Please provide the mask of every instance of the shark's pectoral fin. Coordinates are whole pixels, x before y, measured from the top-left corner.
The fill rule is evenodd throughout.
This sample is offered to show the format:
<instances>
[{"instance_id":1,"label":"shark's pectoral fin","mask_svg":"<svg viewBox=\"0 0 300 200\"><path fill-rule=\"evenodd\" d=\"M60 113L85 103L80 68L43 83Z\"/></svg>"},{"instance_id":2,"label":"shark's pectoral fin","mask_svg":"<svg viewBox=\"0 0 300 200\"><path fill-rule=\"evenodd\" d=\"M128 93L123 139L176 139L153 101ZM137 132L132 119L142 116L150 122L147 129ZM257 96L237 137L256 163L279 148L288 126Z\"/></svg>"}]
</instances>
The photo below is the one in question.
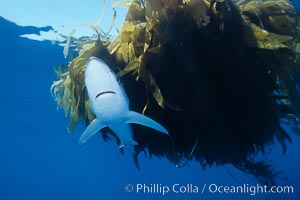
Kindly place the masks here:
<instances>
[{"instance_id":1,"label":"shark's pectoral fin","mask_svg":"<svg viewBox=\"0 0 300 200\"><path fill-rule=\"evenodd\" d=\"M154 129L163 133L168 134L168 131L161 125L157 122L153 120L148 117L133 111L130 111L126 119L126 123L133 123L141 125Z\"/></svg>"},{"instance_id":2,"label":"shark's pectoral fin","mask_svg":"<svg viewBox=\"0 0 300 200\"><path fill-rule=\"evenodd\" d=\"M102 122L97 118L96 119L92 121L82 134L79 140L79 146L82 146L83 145L93 136L101 129L107 126L107 125Z\"/></svg>"}]
</instances>

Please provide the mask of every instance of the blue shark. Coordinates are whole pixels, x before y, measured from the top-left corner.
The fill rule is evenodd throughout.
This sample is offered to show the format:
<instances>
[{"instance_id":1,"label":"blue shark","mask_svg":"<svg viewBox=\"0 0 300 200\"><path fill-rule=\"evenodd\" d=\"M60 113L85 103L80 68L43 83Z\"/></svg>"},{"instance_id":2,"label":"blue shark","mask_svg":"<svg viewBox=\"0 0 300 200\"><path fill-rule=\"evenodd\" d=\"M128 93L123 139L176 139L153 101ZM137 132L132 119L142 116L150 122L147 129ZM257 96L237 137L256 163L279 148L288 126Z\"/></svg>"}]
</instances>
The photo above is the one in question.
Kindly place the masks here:
<instances>
[{"instance_id":1,"label":"blue shark","mask_svg":"<svg viewBox=\"0 0 300 200\"><path fill-rule=\"evenodd\" d=\"M156 130L165 134L169 133L162 125L146 116L136 112L129 110L129 99L121 83L115 74L107 64L102 60L95 57L90 57L86 64L84 78L85 83L91 108L96 117L88 126L82 134L79 140L80 147L84 144L103 128L108 126L117 136L121 142L119 147L122 148L125 146L133 146L138 144L133 138L131 123L142 125Z\"/></svg>"}]
</instances>

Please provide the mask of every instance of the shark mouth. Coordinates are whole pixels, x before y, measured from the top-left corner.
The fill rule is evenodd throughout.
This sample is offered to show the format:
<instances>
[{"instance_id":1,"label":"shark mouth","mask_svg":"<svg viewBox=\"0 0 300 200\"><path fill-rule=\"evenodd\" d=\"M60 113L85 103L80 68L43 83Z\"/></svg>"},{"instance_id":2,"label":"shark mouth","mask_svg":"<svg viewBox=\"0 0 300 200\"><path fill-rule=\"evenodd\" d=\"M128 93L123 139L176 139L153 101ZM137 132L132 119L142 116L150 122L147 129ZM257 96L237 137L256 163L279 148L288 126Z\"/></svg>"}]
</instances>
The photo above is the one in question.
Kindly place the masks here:
<instances>
[{"instance_id":1,"label":"shark mouth","mask_svg":"<svg viewBox=\"0 0 300 200\"><path fill-rule=\"evenodd\" d=\"M95 99L96 99L102 95L105 94L117 94L115 92L111 91L104 91L106 92L102 92L96 95Z\"/></svg>"}]
</instances>

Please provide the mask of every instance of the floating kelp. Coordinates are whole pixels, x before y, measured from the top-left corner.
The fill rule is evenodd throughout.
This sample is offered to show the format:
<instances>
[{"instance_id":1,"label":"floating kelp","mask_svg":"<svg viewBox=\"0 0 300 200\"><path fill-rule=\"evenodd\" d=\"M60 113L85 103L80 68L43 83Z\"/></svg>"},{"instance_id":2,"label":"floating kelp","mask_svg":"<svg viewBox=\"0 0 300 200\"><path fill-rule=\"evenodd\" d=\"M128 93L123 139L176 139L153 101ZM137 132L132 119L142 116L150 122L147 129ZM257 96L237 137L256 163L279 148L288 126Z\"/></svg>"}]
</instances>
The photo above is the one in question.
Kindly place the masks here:
<instances>
[{"instance_id":1,"label":"floating kelp","mask_svg":"<svg viewBox=\"0 0 300 200\"><path fill-rule=\"evenodd\" d=\"M179 166L183 166L190 160L197 160L203 168L215 164L220 165L231 164L244 172L253 174L262 182L272 184L276 176L269 164L255 161L257 153L263 152L277 140L286 152L286 143L292 140L282 125L286 124L299 134L300 101L299 85L300 81L300 72L299 43L300 37L298 13L288 0L250 1L210 0L140 0L131 3L125 21L116 38L112 41L104 37L84 45L78 56L72 60L68 67L68 72L61 75L60 80L53 83L52 90L59 107L63 108L66 114L70 113L70 132L79 121L91 122L94 118L90 108L83 80L84 67L88 57L95 56L101 58L119 74L130 99L132 109L144 113L163 124L170 131L170 137L160 134L151 134L152 130L134 125L134 138L140 144L134 148L138 153L148 149L149 156L165 157ZM104 136L112 132L108 131Z\"/></svg>"}]
</instances>

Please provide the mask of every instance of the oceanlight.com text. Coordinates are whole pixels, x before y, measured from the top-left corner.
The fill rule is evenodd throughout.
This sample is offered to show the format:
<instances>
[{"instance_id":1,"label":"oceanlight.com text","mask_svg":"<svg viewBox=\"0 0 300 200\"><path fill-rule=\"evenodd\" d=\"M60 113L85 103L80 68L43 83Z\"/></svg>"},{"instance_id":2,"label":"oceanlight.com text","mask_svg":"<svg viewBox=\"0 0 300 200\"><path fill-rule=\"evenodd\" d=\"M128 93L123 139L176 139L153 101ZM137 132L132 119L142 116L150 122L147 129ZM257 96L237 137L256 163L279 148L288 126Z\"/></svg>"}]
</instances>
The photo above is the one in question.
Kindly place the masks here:
<instances>
[{"instance_id":1,"label":"oceanlight.com text","mask_svg":"<svg viewBox=\"0 0 300 200\"><path fill-rule=\"evenodd\" d=\"M124 187L126 192L132 192L138 194L157 194L166 195L170 193L179 194L202 194L206 193L215 194L247 194L251 195L264 194L294 194L294 187L290 185L280 186L270 186L257 184L255 185L246 184L238 185L220 185L212 183L213 184L205 184L201 185L191 184L182 184L176 183L171 185L155 183L151 184L141 183L131 185L133 184L128 184Z\"/></svg>"},{"instance_id":2,"label":"oceanlight.com text","mask_svg":"<svg viewBox=\"0 0 300 200\"><path fill-rule=\"evenodd\" d=\"M242 194L248 194L252 195L261 194L266 194L270 193L274 194L278 193L279 194L291 194L295 191L294 190L293 186L272 186L262 185L258 184L254 185L245 184L237 186L229 186L213 184L207 185L205 183L203 187L205 191L206 187L208 187L207 189L209 193L223 193Z\"/></svg>"}]
</instances>

